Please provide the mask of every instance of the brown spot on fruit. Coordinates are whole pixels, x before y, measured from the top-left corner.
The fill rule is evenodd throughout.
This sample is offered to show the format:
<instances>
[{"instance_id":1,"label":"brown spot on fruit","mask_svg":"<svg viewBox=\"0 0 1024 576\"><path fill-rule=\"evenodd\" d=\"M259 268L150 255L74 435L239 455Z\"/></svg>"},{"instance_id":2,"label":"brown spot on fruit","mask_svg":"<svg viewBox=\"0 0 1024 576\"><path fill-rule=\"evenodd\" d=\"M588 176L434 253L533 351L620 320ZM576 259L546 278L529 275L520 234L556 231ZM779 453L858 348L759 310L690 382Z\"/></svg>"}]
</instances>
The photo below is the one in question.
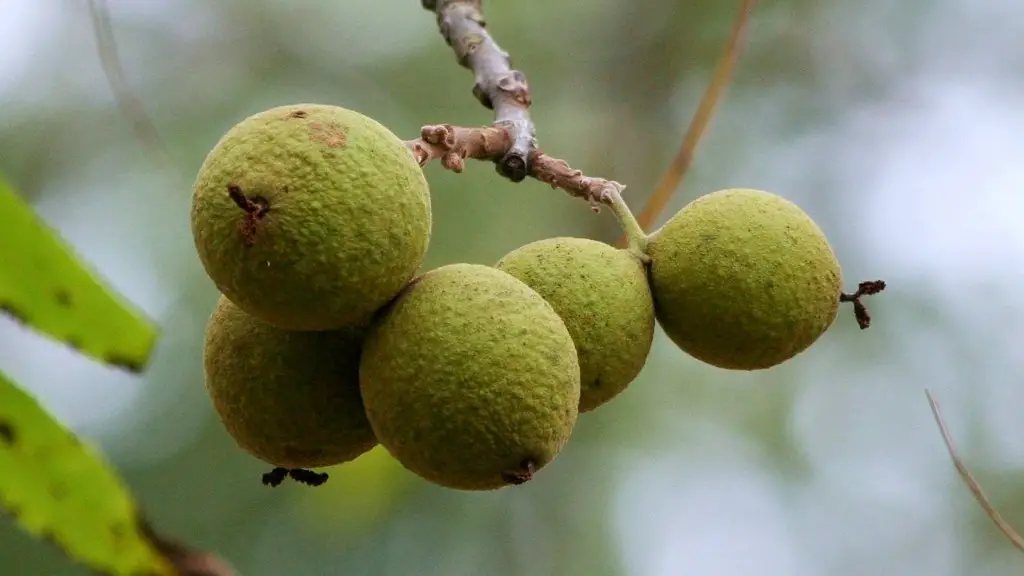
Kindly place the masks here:
<instances>
[{"instance_id":1,"label":"brown spot on fruit","mask_svg":"<svg viewBox=\"0 0 1024 576\"><path fill-rule=\"evenodd\" d=\"M309 124L310 139L332 148L343 147L346 142L346 136L344 128L338 122L329 122L325 123L315 122Z\"/></svg>"},{"instance_id":2,"label":"brown spot on fruit","mask_svg":"<svg viewBox=\"0 0 1024 576\"><path fill-rule=\"evenodd\" d=\"M288 114L288 118L298 118L296 119L306 118L309 114L305 111L301 110L297 110Z\"/></svg>"}]
</instances>

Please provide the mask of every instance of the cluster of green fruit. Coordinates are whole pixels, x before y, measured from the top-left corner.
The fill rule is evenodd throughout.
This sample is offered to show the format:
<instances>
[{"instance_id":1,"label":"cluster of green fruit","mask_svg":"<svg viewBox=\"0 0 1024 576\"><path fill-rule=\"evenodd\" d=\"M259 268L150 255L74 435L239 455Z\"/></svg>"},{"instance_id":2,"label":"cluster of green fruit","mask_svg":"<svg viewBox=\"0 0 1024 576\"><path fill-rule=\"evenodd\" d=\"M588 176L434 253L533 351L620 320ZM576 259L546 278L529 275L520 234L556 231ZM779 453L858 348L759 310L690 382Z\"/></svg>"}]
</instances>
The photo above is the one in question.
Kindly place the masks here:
<instances>
[{"instance_id":1,"label":"cluster of green fruit","mask_svg":"<svg viewBox=\"0 0 1024 576\"><path fill-rule=\"evenodd\" d=\"M430 239L432 224L430 193L424 174L402 140L376 121L342 107L304 104L276 107L243 120L222 137L201 166L194 188L191 225L200 261L222 295L208 323L204 359L207 390L226 430L243 449L279 469L317 468L348 462L380 444L407 469L436 484L462 490L488 490L525 482L555 458L571 436L579 415L609 403L638 376L650 352L656 320L679 349L710 365L752 371L778 365L806 349L834 322L841 297L841 269L823 233L800 208L774 194L748 189L724 190L696 199L643 241L644 250L620 249L594 240L564 237L538 241L512 251L493 266L459 263L418 273Z\"/></svg>"}]
</instances>

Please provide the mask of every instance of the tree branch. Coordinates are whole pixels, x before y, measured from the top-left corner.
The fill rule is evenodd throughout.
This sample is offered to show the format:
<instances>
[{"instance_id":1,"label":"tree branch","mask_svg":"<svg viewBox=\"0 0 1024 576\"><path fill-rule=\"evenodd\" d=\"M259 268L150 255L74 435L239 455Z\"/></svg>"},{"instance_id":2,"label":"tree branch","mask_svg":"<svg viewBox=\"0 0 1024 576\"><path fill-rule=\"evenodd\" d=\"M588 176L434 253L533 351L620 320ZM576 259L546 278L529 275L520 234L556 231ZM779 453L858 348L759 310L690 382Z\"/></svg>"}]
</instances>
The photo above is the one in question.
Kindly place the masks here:
<instances>
[{"instance_id":1,"label":"tree branch","mask_svg":"<svg viewBox=\"0 0 1024 576\"><path fill-rule=\"evenodd\" d=\"M586 176L579 170L573 169L565 161L548 156L534 149L529 156L530 176L555 188L564 190L572 196L587 200L593 210L598 211L602 205L609 206L625 232L629 248L639 257L645 260L646 236L620 195L626 187L618 182ZM506 129L498 126L469 128L444 124L422 126L420 138L406 141L406 145L421 166L432 160L439 160L444 168L460 173L464 168L464 159L493 160L501 158L513 143L512 134Z\"/></svg>"},{"instance_id":2,"label":"tree branch","mask_svg":"<svg viewBox=\"0 0 1024 576\"><path fill-rule=\"evenodd\" d=\"M621 198L626 186L614 181L586 176L562 160L548 156L537 148L534 125L528 112L532 101L525 74L512 68L509 54L502 50L487 30L482 8L483 0L421 0L422 6L436 15L439 30L447 43L453 50L460 65L473 71L476 81L472 92L484 106L495 111L495 121L491 127L465 128L446 124L423 126L420 138L405 142L421 166L437 158L446 169L462 172L466 158L496 162L498 173L517 183L529 176L588 201L595 212L603 205L610 206L623 226L629 245L636 248L645 244L643 218L639 224ZM662 208L692 160L693 151L727 84L739 52L749 18L757 0L741 0L741 6L725 53L716 68L715 74L689 127L680 151L652 197L644 216L648 224Z\"/></svg>"},{"instance_id":3,"label":"tree branch","mask_svg":"<svg viewBox=\"0 0 1024 576\"><path fill-rule=\"evenodd\" d=\"M470 69L475 75L474 96L486 107L495 111L494 125L508 130L509 144L503 154L494 159L500 174L514 182L521 182L530 172L531 154L536 147L534 127L529 112L531 97L526 77L523 73L512 68L509 54L502 50L488 32L482 10L482 0L422 0L423 7L435 13L439 29L448 45L452 47L460 65Z\"/></svg>"},{"instance_id":4,"label":"tree branch","mask_svg":"<svg viewBox=\"0 0 1024 576\"><path fill-rule=\"evenodd\" d=\"M440 160L442 166L457 173L463 171L465 159L498 161L507 154L514 141L514 135L506 128L497 126L483 127L460 127L443 124L424 126L421 130L420 138L405 142L421 166L432 160ZM581 171L571 168L565 161L548 156L535 148L529 155L529 176L562 190L573 196L585 199L596 209L601 205L611 205L615 196L620 194L626 187L618 182L583 175Z\"/></svg>"},{"instance_id":5,"label":"tree branch","mask_svg":"<svg viewBox=\"0 0 1024 576\"><path fill-rule=\"evenodd\" d=\"M1001 516L995 509L977 481L957 454L955 446L941 413L938 402L927 388L925 392L934 418L938 426L949 455L952 460L957 471L972 493L978 503L985 513L1018 550L1024 551L1024 540Z\"/></svg>"},{"instance_id":6,"label":"tree branch","mask_svg":"<svg viewBox=\"0 0 1024 576\"><path fill-rule=\"evenodd\" d=\"M486 29L481 0L422 0L423 7L435 13L439 29L447 44L452 47L460 65L473 71L475 78L473 94L486 107L495 111L495 121L492 126L471 128L451 126L447 124L424 126L419 138L406 143L421 166L436 158L447 169L457 172L463 171L465 158L496 162L498 172L516 183L529 176L588 201L595 212L603 205L611 206L620 220L633 215L621 214L623 185L614 181L586 176L563 161L546 155L537 148L534 125L528 113L532 100L525 74L512 68L509 54L503 51ZM635 229L630 223L624 222L626 229Z\"/></svg>"}]
</instances>

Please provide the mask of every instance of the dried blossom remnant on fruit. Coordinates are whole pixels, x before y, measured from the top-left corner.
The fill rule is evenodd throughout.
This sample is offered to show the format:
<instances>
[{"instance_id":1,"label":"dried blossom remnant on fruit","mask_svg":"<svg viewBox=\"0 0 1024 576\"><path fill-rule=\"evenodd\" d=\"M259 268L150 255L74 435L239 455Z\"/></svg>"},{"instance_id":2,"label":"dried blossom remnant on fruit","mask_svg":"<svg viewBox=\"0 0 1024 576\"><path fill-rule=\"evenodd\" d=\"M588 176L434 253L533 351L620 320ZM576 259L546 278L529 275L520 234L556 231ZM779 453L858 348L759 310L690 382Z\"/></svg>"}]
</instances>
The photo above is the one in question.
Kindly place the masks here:
<instances>
[{"instance_id":1,"label":"dried blossom remnant on fruit","mask_svg":"<svg viewBox=\"0 0 1024 576\"><path fill-rule=\"evenodd\" d=\"M329 473L319 473L306 469L291 469L289 472L289 476L296 482L312 487L320 486L324 484L329 480Z\"/></svg>"},{"instance_id":2,"label":"dried blossom remnant on fruit","mask_svg":"<svg viewBox=\"0 0 1024 576\"><path fill-rule=\"evenodd\" d=\"M871 317L867 307L861 302L861 297L878 294L886 288L886 283L880 280L860 282L857 289L854 293L842 293L840 296L840 302L852 302L854 307L854 313L859 326L862 330L870 327L871 323Z\"/></svg>"},{"instance_id":3,"label":"dried blossom remnant on fruit","mask_svg":"<svg viewBox=\"0 0 1024 576\"><path fill-rule=\"evenodd\" d=\"M248 198L240 187L231 183L227 187L230 198L245 214L239 222L238 229L243 238L245 246L252 247L257 241L260 230L260 221L269 211L270 207L266 200L261 197Z\"/></svg>"},{"instance_id":4,"label":"dried blossom remnant on fruit","mask_svg":"<svg viewBox=\"0 0 1024 576\"><path fill-rule=\"evenodd\" d=\"M267 486L272 487L276 487L282 484L286 478L290 478L298 483L313 487L321 486L327 482L329 478L329 473L318 473L311 470L300 468L291 469L282 467L277 467L262 475L262 483Z\"/></svg>"},{"instance_id":5,"label":"dried blossom remnant on fruit","mask_svg":"<svg viewBox=\"0 0 1024 576\"><path fill-rule=\"evenodd\" d=\"M535 130L529 111L532 100L525 74L512 68L510 56L496 42L487 30L481 0L422 0L423 7L435 13L440 32L454 52L460 65L471 70L475 77L473 93L482 104L496 113L494 125L508 131L511 144L500 157L494 159L499 173L514 182L520 182L530 174L531 154L536 147Z\"/></svg>"},{"instance_id":6,"label":"dried blossom remnant on fruit","mask_svg":"<svg viewBox=\"0 0 1024 576\"><path fill-rule=\"evenodd\" d=\"M273 470L262 475L262 483L267 486L276 487L280 485L288 476L288 468L276 467Z\"/></svg>"}]
</instances>

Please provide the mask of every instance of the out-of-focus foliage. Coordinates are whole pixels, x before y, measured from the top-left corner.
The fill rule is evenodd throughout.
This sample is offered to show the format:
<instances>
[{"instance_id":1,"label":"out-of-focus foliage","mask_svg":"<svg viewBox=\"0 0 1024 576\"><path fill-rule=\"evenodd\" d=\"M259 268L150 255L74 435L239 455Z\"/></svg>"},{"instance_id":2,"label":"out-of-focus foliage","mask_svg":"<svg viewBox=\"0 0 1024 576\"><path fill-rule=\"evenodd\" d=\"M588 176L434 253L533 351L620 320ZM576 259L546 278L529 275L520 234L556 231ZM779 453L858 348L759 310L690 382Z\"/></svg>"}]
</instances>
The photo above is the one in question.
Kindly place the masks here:
<instances>
[{"instance_id":1,"label":"out-of-focus foliage","mask_svg":"<svg viewBox=\"0 0 1024 576\"><path fill-rule=\"evenodd\" d=\"M38 340L12 323L0 323L0 362L59 418L103 447L125 475L155 524L196 546L221 552L247 576L282 573L452 576L490 574L646 576L707 574L999 576L1019 573L1023 561L977 508L950 466L921 390L928 385L941 400L963 455L1011 523L1024 527L1024 494L1020 334L1024 247L1018 220L1023 209L1020 125L1024 125L1024 61L1015 47L1024 31L1024 4L1014 0L778 0L760 3L736 78L698 150L692 172L662 220L698 194L725 187L757 187L800 203L830 237L850 282L884 278L891 288L868 301L875 323L862 333L847 309L814 348L780 368L740 374L711 369L683 355L659 332L644 372L617 401L581 419L567 449L530 484L492 494L465 494L429 487L376 452L332 470L329 484L312 490L290 482L271 490L258 482L265 467L238 450L217 423L202 386L202 328L217 296L197 261L187 225L191 181L204 156L223 132L245 115L282 103L320 101L353 107L411 139L425 123L486 124L492 116L471 97L471 81L416 0L107 2L127 79L155 123L175 162L173 175L157 170L106 86L83 3L8 2L0 28L0 168L62 235L161 324L163 334L140 389L120 374ZM587 173L628 184L626 199L637 210L671 157L728 32L732 1L485 1L490 29L529 79L541 147ZM457 261L492 263L513 248L547 236L574 235L612 241L619 235L614 218L535 181L512 185L482 162L457 175L429 165L435 224L426 268ZM53 552L0 523L0 565L20 576L80 574Z\"/></svg>"},{"instance_id":2,"label":"out-of-focus foliage","mask_svg":"<svg viewBox=\"0 0 1024 576\"><path fill-rule=\"evenodd\" d=\"M172 576L173 571L142 530L140 512L127 489L118 476L101 457L53 418L31 397L0 373L0 501L21 527L33 536L51 541L77 561L100 573L121 576L145 574Z\"/></svg>"},{"instance_id":3,"label":"out-of-focus foliage","mask_svg":"<svg viewBox=\"0 0 1024 576\"><path fill-rule=\"evenodd\" d=\"M0 309L19 321L56 339L91 357L135 371L142 370L151 353L157 337L157 329L151 321L142 316L77 260L72 250L47 227L4 181L0 180L0 259Z\"/></svg>"},{"instance_id":4,"label":"out-of-focus foliage","mask_svg":"<svg viewBox=\"0 0 1024 576\"><path fill-rule=\"evenodd\" d=\"M141 529L140 513L129 491L105 461L46 411L30 396L0 372L0 502L26 532L55 543L75 560L99 572L113 575L172 574L172 570ZM156 327L127 304L79 261L71 250L34 213L4 181L0 181L0 308L19 322L67 344L79 352L112 365L140 371L147 362L157 337Z\"/></svg>"}]
</instances>

